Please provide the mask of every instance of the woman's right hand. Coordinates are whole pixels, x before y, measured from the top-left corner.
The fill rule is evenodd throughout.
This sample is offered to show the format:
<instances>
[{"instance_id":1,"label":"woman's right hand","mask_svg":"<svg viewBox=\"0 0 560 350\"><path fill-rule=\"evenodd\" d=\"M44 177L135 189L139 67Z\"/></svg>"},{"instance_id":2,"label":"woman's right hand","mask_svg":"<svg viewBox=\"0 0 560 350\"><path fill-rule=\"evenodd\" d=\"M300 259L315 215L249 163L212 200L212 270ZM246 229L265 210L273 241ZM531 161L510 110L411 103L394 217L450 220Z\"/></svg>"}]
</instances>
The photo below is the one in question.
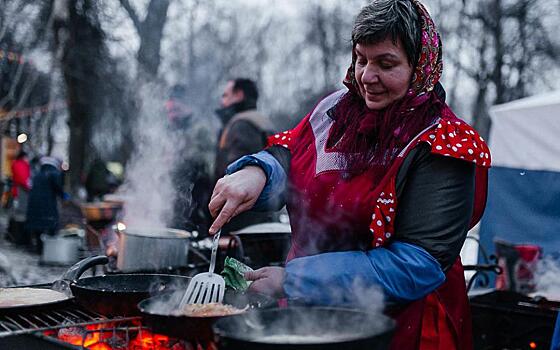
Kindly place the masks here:
<instances>
[{"instance_id":1,"label":"woman's right hand","mask_svg":"<svg viewBox=\"0 0 560 350\"><path fill-rule=\"evenodd\" d=\"M209 205L209 209L211 214L215 219L209 230L209 234L213 235L225 224L233 217L243 212L252 208L260 195L266 183L266 175L260 167L256 166L248 166L232 174L219 179L214 189Z\"/></svg>"}]
</instances>

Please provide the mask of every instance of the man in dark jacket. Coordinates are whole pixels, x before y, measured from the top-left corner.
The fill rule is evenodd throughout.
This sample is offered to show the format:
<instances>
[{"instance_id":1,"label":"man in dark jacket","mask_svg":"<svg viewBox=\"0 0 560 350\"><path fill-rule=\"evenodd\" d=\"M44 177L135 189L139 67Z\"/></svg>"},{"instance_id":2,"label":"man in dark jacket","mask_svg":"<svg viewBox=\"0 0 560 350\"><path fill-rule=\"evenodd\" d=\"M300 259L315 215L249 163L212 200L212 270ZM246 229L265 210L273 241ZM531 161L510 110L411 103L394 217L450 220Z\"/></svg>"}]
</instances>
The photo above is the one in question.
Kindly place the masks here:
<instances>
[{"instance_id":1,"label":"man in dark jacket","mask_svg":"<svg viewBox=\"0 0 560 350\"><path fill-rule=\"evenodd\" d=\"M261 150L266 146L267 137L273 133L273 125L268 117L256 111L258 96L258 90L254 81L246 78L235 78L227 82L221 100L221 108L215 111L224 125L219 134L214 176L214 183L225 174L226 167L231 163L244 155L250 154ZM254 224L273 221L275 215L268 213L261 213L251 212L239 215L222 228L222 232L227 233Z\"/></svg>"},{"instance_id":2,"label":"man in dark jacket","mask_svg":"<svg viewBox=\"0 0 560 350\"><path fill-rule=\"evenodd\" d=\"M57 198L64 197L63 186L63 176L60 167L61 164L59 160L51 157L42 157L40 161L41 166L39 171L32 180L32 187L29 196L25 228L30 233L31 239L35 249L40 253L42 249L40 234L45 234L54 235L59 226L59 218Z\"/></svg>"}]
</instances>

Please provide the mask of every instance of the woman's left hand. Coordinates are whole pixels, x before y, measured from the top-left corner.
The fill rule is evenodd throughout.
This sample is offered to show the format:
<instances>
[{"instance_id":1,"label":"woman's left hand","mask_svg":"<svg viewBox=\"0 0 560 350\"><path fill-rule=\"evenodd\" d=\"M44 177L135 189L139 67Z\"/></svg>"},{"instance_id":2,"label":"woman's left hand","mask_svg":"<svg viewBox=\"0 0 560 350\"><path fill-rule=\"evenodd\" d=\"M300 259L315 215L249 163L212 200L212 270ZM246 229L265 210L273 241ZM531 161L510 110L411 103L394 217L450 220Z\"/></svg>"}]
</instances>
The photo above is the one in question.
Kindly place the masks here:
<instances>
[{"instance_id":1,"label":"woman's left hand","mask_svg":"<svg viewBox=\"0 0 560 350\"><path fill-rule=\"evenodd\" d=\"M280 267L265 267L254 271L246 272L244 276L248 281L253 281L249 287L248 290L253 292L260 293L276 297L282 297L284 294L283 286L286 274L284 268Z\"/></svg>"}]
</instances>

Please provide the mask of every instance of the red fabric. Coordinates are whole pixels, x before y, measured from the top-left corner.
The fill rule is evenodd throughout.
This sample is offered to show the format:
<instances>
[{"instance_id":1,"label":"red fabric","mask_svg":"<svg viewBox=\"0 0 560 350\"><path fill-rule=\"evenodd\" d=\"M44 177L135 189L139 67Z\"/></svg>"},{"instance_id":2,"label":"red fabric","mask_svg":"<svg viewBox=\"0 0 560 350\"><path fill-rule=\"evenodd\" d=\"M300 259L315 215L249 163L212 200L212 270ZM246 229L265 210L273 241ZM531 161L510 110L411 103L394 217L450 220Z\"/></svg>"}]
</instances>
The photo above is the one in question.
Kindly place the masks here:
<instances>
[{"instance_id":1,"label":"red fabric","mask_svg":"<svg viewBox=\"0 0 560 350\"><path fill-rule=\"evenodd\" d=\"M292 153L292 162L290 180L295 189L306 189L302 194L296 190L292 199L294 205L290 210L294 219L292 224L293 244L287 259L329 251L356 249L384 246L394 234L394 222L397 206L395 178L402 161L411 149L422 141L431 145L432 153L472 162L477 165L475 187L475 206L470 225L470 229L479 221L486 203L487 171L491 161L489 149L486 144L474 129L458 118L443 119L412 141L408 149L397 157L383 178L375 188L371 186L374 175L371 170L345 181L343 171L329 171L322 174L315 173L317 160L317 152L308 152L316 141L309 122L310 114L294 129L271 136L268 145L279 145L289 148ZM314 231L337 232L345 232L333 241L332 237L315 237L311 239L305 234L312 227ZM364 222L368 223L369 232L364 229ZM304 232L303 237L299 236L298 232ZM317 226L322 226L320 231Z\"/></svg>"},{"instance_id":2,"label":"red fabric","mask_svg":"<svg viewBox=\"0 0 560 350\"><path fill-rule=\"evenodd\" d=\"M376 188L371 187L369 172L346 179L343 170L331 170L316 174L318 157L316 140L310 119L319 117L311 113L293 130L272 136L269 140L269 145L281 145L289 149L292 155L290 177L292 191L288 205L292 220L292 246L287 259L331 251L360 250L389 244L397 208L395 188L395 178L401 164L410 150L422 142L430 143L433 153L473 162L477 165L477 174L485 175L490 164L487 145L470 126L456 118L443 119L419 135L397 158ZM462 266L459 259L446 274L446 282L428 297L414 302L394 315L397 321L396 335L393 340L392 349L453 349L468 350L472 349L470 314ZM474 216L470 224L475 225L485 205L485 184L476 187ZM468 151L467 144L474 146L474 142L481 151L477 154ZM446 139L456 143L449 147L442 142ZM315 232L313 237L308 232ZM442 152L444 146L447 152ZM437 332L432 331L437 326Z\"/></svg>"},{"instance_id":3,"label":"red fabric","mask_svg":"<svg viewBox=\"0 0 560 350\"><path fill-rule=\"evenodd\" d=\"M12 169L12 178L13 182L12 191L12 195L15 199L18 194L18 185L27 190L31 189L29 185L30 173L30 165L26 160L22 159L17 159L12 162L11 171Z\"/></svg>"},{"instance_id":4,"label":"red fabric","mask_svg":"<svg viewBox=\"0 0 560 350\"><path fill-rule=\"evenodd\" d=\"M392 310L390 314L396 321L395 335L391 344L391 350L411 349L430 350L471 350L473 346L472 341L472 324L470 310L464 278L464 274L461 262L459 258L446 275L446 282L435 291L424 298L413 302L399 310Z\"/></svg>"}]
</instances>

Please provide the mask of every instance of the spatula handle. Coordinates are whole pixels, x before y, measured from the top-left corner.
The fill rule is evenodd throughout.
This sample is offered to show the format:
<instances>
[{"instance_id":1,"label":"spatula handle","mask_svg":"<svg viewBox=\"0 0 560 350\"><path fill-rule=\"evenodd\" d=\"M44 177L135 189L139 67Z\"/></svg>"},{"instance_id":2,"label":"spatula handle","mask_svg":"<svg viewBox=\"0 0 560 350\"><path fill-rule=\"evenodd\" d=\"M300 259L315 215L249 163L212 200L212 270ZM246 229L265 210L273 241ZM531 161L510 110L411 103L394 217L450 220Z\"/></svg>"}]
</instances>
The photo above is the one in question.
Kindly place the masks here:
<instances>
[{"instance_id":1,"label":"spatula handle","mask_svg":"<svg viewBox=\"0 0 560 350\"><path fill-rule=\"evenodd\" d=\"M219 231L214 235L212 243L211 259L210 264L209 273L211 277L213 273L214 272L216 259L219 237L220 239L221 230L217 230Z\"/></svg>"}]
</instances>

